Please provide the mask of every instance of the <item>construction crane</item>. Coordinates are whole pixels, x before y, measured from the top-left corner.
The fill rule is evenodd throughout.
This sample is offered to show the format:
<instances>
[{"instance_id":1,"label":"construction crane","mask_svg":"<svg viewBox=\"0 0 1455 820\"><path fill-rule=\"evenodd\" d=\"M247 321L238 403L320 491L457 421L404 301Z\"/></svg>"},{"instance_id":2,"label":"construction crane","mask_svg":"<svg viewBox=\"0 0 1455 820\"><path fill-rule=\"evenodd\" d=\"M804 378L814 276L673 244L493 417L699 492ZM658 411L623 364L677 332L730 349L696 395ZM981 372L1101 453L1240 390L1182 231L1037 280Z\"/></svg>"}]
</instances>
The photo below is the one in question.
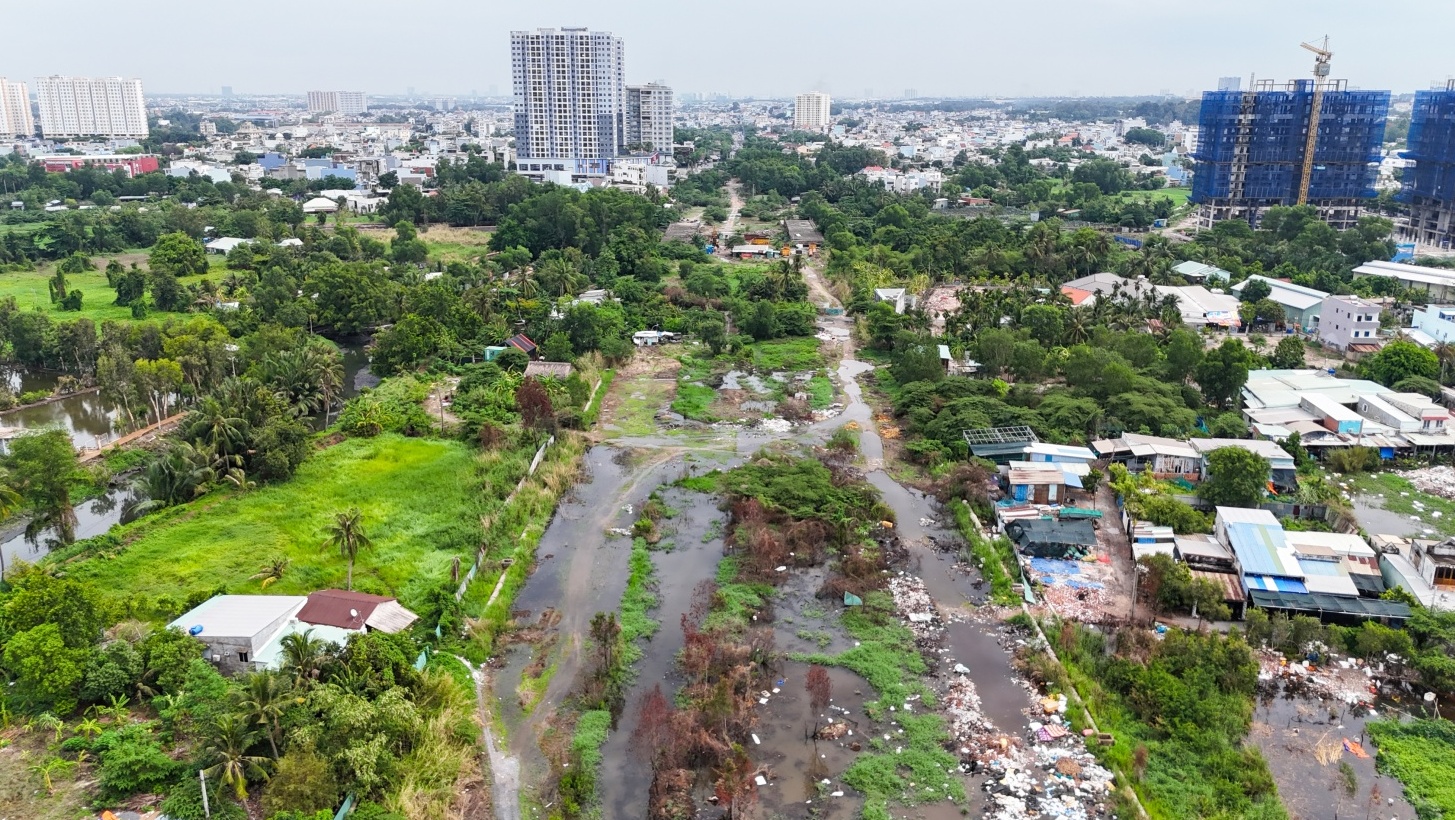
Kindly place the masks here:
<instances>
[{"instance_id":1,"label":"construction crane","mask_svg":"<svg viewBox=\"0 0 1455 820\"><path fill-rule=\"evenodd\" d=\"M1328 50L1328 37L1324 36L1321 47L1306 42L1301 43L1301 47L1316 54L1313 72L1314 86L1300 180L1297 196L1297 204L1301 205L1307 202L1314 162L1323 96L1330 71L1330 61L1333 53Z\"/></svg>"}]
</instances>

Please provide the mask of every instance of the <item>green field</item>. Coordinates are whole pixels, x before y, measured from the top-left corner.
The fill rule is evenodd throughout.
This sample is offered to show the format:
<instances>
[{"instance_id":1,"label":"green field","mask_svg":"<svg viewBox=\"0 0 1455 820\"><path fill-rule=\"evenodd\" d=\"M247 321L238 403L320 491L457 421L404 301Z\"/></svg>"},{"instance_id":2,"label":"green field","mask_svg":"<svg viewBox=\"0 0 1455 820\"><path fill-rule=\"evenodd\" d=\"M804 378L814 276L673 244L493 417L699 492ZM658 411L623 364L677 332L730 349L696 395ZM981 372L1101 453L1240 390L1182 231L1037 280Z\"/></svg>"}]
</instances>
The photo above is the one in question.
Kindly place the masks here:
<instances>
[{"instance_id":1,"label":"green field","mask_svg":"<svg viewBox=\"0 0 1455 820\"><path fill-rule=\"evenodd\" d=\"M87 317L98 323L107 320L132 320L131 308L113 305L116 292L107 282L104 269L110 259L117 258L126 266L132 261L144 264L145 254L134 252L112 256L93 258L97 270L79 274L67 274L69 289L80 289L83 294L82 310L74 312L62 311L49 300L49 282L54 273L54 263L43 264L33 271L0 272L0 299L13 296L22 311L37 308L50 313L55 321ZM221 256L210 257L211 268L206 275L181 278L182 283L192 284L207 277L219 282L228 270Z\"/></svg>"},{"instance_id":2,"label":"green field","mask_svg":"<svg viewBox=\"0 0 1455 820\"><path fill-rule=\"evenodd\" d=\"M1149 200L1165 197L1171 199L1175 207L1185 204L1190 196L1190 187L1170 187L1149 191L1125 191L1124 196Z\"/></svg>"},{"instance_id":3,"label":"green field","mask_svg":"<svg viewBox=\"0 0 1455 820\"><path fill-rule=\"evenodd\" d=\"M479 230L438 225L433 225L419 232L419 239L426 244L431 259L441 259L445 261L466 261L487 254L489 250L489 243L493 230ZM392 230L385 237L373 232L366 234L377 238L393 238Z\"/></svg>"},{"instance_id":4,"label":"green field","mask_svg":"<svg viewBox=\"0 0 1455 820\"><path fill-rule=\"evenodd\" d=\"M452 558L459 553L467 559L479 540L476 494L479 484L474 453L458 442L385 436L372 439L349 439L308 459L292 480L239 495L220 494L111 531L128 544L117 556L80 560L66 567L70 575L93 582L98 589L143 617L166 612L192 594L224 585L229 593L258 593L261 583L249 579L270 557L285 556L292 561L283 578L266 589L269 594L305 594L316 589L344 586L346 565L335 549L325 547L327 526L334 513L358 506L374 548L360 554L354 573L355 590L398 596L406 606L420 607L429 593L448 577Z\"/></svg>"}]
</instances>

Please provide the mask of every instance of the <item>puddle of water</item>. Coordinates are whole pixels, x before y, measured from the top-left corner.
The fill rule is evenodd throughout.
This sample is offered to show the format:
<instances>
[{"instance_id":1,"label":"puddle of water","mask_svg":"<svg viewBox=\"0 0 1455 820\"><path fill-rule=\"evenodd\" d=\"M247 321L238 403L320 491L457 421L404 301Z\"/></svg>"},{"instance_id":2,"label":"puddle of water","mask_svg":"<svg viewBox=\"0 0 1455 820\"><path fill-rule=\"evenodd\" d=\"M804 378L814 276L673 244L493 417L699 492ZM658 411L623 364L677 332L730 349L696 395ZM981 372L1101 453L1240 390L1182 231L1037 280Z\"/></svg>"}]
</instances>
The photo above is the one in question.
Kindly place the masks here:
<instances>
[{"instance_id":1,"label":"puddle of water","mask_svg":"<svg viewBox=\"0 0 1455 820\"><path fill-rule=\"evenodd\" d=\"M1335 815L1336 803L1339 816L1364 817L1373 808L1372 818L1414 820L1415 810L1403 797L1403 787L1396 779L1379 775L1375 770L1374 749L1365 732L1366 710L1352 710L1342 703L1280 693L1263 695L1256 704L1250 738L1263 752L1291 820L1321 820ZM1339 768L1340 761L1349 763L1356 775L1357 790L1353 798L1344 795ZM1344 738L1360 742L1372 757L1363 759L1341 749ZM1326 765L1320 761L1316 750L1322 748L1332 755ZM1380 795L1377 809L1371 803L1371 792L1377 784Z\"/></svg>"},{"instance_id":2,"label":"puddle of water","mask_svg":"<svg viewBox=\"0 0 1455 820\"><path fill-rule=\"evenodd\" d=\"M761 394L770 392L769 386L757 375L738 370L732 370L724 374L719 390L748 390L754 393Z\"/></svg>"},{"instance_id":3,"label":"puddle of water","mask_svg":"<svg viewBox=\"0 0 1455 820\"><path fill-rule=\"evenodd\" d=\"M858 675L842 668L828 667L832 697L830 705L847 709L849 714L813 709L804 685L809 665L790 661L783 663L781 690L761 710L756 732L762 744L749 747L755 765L764 764L770 768L769 784L757 788L759 807L772 817L795 818L857 818L863 803L863 797L843 783L841 776L861 752L854 752L848 744L858 741L866 743L873 724L864 712L863 703L875 696L871 687ZM836 741L811 739L815 728L826 724L829 716L837 722L846 721L854 734ZM828 796L837 791L845 793L840 797Z\"/></svg>"},{"instance_id":4,"label":"puddle of water","mask_svg":"<svg viewBox=\"0 0 1455 820\"><path fill-rule=\"evenodd\" d=\"M639 720L640 698L660 683L663 693L670 699L682 682L675 670L676 657L684 642L679 622L692 604L693 593L700 582L713 578L724 547L720 533L726 522L726 514L716 508L716 496L670 488L661 493L665 503L680 512L661 524L674 545L671 550L652 553L656 576L658 604L650 616L661 625L655 635L642 646L643 654L634 667L636 677L626 696L626 704L615 731L603 747L603 764L599 784L605 816L623 818L646 817L652 775L650 769L630 753L630 737Z\"/></svg>"},{"instance_id":5,"label":"puddle of water","mask_svg":"<svg viewBox=\"0 0 1455 820\"><path fill-rule=\"evenodd\" d=\"M1413 520L1409 517L1384 509L1384 499L1366 494L1351 497L1352 507L1356 518L1363 529L1370 534L1382 534L1398 536L1419 536L1435 534L1434 530L1424 523Z\"/></svg>"}]
</instances>

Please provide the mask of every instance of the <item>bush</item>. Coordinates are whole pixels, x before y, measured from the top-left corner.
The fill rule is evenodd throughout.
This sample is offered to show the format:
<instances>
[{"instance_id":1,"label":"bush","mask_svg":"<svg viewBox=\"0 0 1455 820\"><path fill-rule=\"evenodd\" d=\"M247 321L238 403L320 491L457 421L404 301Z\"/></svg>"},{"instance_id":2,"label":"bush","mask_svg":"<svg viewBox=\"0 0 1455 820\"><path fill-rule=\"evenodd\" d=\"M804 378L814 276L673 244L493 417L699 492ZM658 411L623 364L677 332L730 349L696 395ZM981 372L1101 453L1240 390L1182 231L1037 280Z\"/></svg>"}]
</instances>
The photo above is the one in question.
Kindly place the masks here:
<instances>
[{"instance_id":1,"label":"bush","mask_svg":"<svg viewBox=\"0 0 1455 820\"><path fill-rule=\"evenodd\" d=\"M100 758L99 777L103 793L114 798L119 798L142 792L156 792L165 784L171 781L178 772L179 765L164 753L157 741L142 724L129 724L118 729L103 732L93 745L93 750Z\"/></svg>"}]
</instances>

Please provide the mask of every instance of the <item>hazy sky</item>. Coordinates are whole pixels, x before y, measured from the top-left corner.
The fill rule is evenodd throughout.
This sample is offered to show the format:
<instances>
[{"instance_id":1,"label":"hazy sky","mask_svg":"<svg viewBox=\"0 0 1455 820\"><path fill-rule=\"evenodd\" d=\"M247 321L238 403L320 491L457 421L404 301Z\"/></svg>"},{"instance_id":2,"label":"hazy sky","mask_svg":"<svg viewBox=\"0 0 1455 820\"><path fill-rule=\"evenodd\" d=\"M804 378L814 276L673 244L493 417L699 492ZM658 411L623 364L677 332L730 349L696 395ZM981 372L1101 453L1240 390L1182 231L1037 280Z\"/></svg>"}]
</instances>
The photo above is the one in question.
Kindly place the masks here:
<instances>
[{"instance_id":1,"label":"hazy sky","mask_svg":"<svg viewBox=\"0 0 1455 820\"><path fill-rule=\"evenodd\" d=\"M626 40L627 82L663 81L681 91L773 96L820 88L840 97L899 97L910 87L927 96L1187 93L1214 87L1218 76L1251 74L1279 80L1308 76L1313 60L1297 44L1329 34L1334 55L1332 75L1359 87L1408 92L1455 74L1453 0L1206 0L1171 4L1109 0L858 2L851 0L742 0L696 3L630 0L389 0L202 2L185 4L171 0L68 0L64 5L30 2L5 10L0 75L24 81L45 74L138 76L148 92L214 92L229 84L239 93L342 89L389 95L406 91L460 94L510 91L509 30L580 25L612 31Z\"/></svg>"}]
</instances>

